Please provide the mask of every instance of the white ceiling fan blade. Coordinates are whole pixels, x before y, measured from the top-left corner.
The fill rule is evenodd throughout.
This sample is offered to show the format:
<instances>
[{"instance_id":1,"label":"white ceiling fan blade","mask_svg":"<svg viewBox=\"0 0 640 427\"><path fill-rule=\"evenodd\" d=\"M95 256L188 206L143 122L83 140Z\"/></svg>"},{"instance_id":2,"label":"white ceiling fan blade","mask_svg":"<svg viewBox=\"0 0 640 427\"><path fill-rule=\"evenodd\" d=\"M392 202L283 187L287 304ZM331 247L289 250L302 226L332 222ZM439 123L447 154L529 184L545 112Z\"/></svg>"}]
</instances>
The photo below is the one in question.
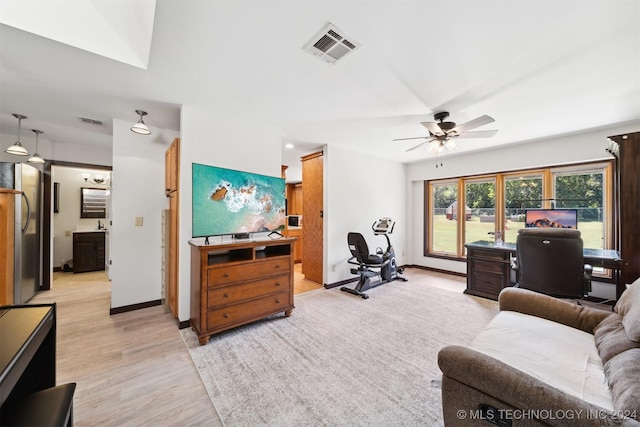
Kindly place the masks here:
<instances>
[{"instance_id":1,"label":"white ceiling fan blade","mask_svg":"<svg viewBox=\"0 0 640 427\"><path fill-rule=\"evenodd\" d=\"M497 134L498 130L487 130L485 131L479 131L465 132L455 136L458 138L488 138L492 137Z\"/></svg>"},{"instance_id":2,"label":"white ceiling fan blade","mask_svg":"<svg viewBox=\"0 0 640 427\"><path fill-rule=\"evenodd\" d=\"M467 131L486 124L496 121L491 117L487 115L484 115L477 118L457 126L449 131L448 133L456 133L460 134Z\"/></svg>"},{"instance_id":3,"label":"white ceiling fan blade","mask_svg":"<svg viewBox=\"0 0 640 427\"><path fill-rule=\"evenodd\" d=\"M391 141L398 141L409 140L422 139L426 139L429 137L425 136L421 136L423 137L419 137L403 138L394 139Z\"/></svg>"},{"instance_id":4,"label":"white ceiling fan blade","mask_svg":"<svg viewBox=\"0 0 640 427\"><path fill-rule=\"evenodd\" d=\"M417 145L406 150L404 151L407 152L412 151L420 147L426 143L432 141L430 140L426 140L421 143Z\"/></svg>"},{"instance_id":5,"label":"white ceiling fan blade","mask_svg":"<svg viewBox=\"0 0 640 427\"><path fill-rule=\"evenodd\" d=\"M444 135L444 133L438 124L434 122L421 122L422 125L429 130L430 133L434 135Z\"/></svg>"}]
</instances>

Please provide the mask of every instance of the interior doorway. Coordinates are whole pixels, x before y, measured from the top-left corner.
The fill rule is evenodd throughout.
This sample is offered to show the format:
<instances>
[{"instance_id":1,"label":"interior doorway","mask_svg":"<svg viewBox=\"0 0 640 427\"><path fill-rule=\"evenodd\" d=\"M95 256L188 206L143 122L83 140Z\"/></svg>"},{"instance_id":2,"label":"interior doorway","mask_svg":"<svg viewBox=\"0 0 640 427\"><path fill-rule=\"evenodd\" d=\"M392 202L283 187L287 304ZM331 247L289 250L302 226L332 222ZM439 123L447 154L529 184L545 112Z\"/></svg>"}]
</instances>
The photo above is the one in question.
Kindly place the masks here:
<instances>
[{"instance_id":1,"label":"interior doorway","mask_svg":"<svg viewBox=\"0 0 640 427\"><path fill-rule=\"evenodd\" d=\"M304 219L302 259L304 278L323 286L323 240L324 236L323 187L324 178L323 169L323 152L319 151L302 157L302 180L303 184L302 211Z\"/></svg>"},{"instance_id":2,"label":"interior doorway","mask_svg":"<svg viewBox=\"0 0 640 427\"><path fill-rule=\"evenodd\" d=\"M50 290L53 284L53 270L64 270L64 261L73 260L73 233L79 231L89 231L100 228L104 234L104 248L105 272L108 273L109 246L110 236L108 231L110 227L110 199L112 168L108 166L56 161L47 161L44 166L43 181L43 247L42 251L43 255L41 290ZM82 210L82 188L88 188L104 190L107 197L104 209L104 216L95 213L83 215Z\"/></svg>"}]
</instances>

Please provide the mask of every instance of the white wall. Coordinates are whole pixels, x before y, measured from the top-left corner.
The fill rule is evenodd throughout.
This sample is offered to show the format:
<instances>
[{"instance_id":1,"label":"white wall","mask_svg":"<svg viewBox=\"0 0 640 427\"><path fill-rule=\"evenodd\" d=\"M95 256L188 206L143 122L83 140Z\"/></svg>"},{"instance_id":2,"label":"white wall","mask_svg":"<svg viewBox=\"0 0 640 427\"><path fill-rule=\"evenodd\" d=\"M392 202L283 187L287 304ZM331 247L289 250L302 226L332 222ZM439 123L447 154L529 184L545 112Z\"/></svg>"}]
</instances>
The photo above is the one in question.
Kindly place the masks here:
<instances>
[{"instance_id":1,"label":"white wall","mask_svg":"<svg viewBox=\"0 0 640 427\"><path fill-rule=\"evenodd\" d=\"M105 170L94 170L52 166L52 183L59 183L59 213L52 213L53 225L52 229L53 237L53 267L62 267L62 260L73 259L73 241L72 232L79 226L98 226L98 218L80 218L81 187L107 188L107 184L94 184L86 183L82 177L82 173L99 174L110 179L111 173ZM101 225L105 224L106 219L100 219Z\"/></svg>"},{"instance_id":2,"label":"white wall","mask_svg":"<svg viewBox=\"0 0 640 427\"><path fill-rule=\"evenodd\" d=\"M194 106L184 105L181 111L180 189L180 223L178 240L180 244L179 277L179 321L187 321L190 316L190 259L191 249L188 243L192 235L191 203L192 199L191 184L191 174L192 162L280 177L281 173L281 148L282 134L273 128L258 125L250 120L245 121L221 116Z\"/></svg>"},{"instance_id":3,"label":"white wall","mask_svg":"<svg viewBox=\"0 0 640 427\"><path fill-rule=\"evenodd\" d=\"M371 228L374 221L383 217L390 217L396 221L395 229L390 238L395 251L398 264L403 265L406 259L406 237L410 228L407 223L405 182L406 178L405 165L387 160L355 152L339 147L325 147L324 160L325 199L324 204L324 255L325 261L324 282L330 284L355 277L350 272L351 266L347 263L350 253L347 244L347 232L361 232L367 241L370 251L374 252L377 246L386 249L386 239L382 236L375 236Z\"/></svg>"},{"instance_id":4,"label":"white wall","mask_svg":"<svg viewBox=\"0 0 640 427\"><path fill-rule=\"evenodd\" d=\"M112 224L110 230L111 239L110 252L112 263L110 270L112 285L111 307L115 308L152 301L160 300L162 287L161 270L162 251L161 246L161 219L162 211L168 208L168 202L164 194L165 178L165 153L173 139L179 136L177 131L159 129L151 127L152 134L148 136L139 135L130 131L131 121L114 119L113 126L113 158L112 181ZM135 217L143 217L143 226L135 226Z\"/></svg>"}]
</instances>

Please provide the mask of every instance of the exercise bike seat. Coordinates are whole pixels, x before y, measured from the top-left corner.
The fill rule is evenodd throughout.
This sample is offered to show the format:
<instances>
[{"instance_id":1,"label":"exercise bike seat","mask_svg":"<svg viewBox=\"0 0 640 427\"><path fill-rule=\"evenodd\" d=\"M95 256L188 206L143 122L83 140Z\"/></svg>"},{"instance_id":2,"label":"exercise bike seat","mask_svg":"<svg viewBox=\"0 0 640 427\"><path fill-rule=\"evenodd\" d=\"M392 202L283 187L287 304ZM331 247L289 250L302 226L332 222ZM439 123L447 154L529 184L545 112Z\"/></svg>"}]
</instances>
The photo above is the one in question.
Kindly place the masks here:
<instances>
[{"instance_id":1,"label":"exercise bike seat","mask_svg":"<svg viewBox=\"0 0 640 427\"><path fill-rule=\"evenodd\" d=\"M374 254L370 254L368 246L364 237L361 233L353 232L348 232L348 246L353 258L356 260L359 265L370 266L374 267L383 265L383 259L381 256Z\"/></svg>"}]
</instances>

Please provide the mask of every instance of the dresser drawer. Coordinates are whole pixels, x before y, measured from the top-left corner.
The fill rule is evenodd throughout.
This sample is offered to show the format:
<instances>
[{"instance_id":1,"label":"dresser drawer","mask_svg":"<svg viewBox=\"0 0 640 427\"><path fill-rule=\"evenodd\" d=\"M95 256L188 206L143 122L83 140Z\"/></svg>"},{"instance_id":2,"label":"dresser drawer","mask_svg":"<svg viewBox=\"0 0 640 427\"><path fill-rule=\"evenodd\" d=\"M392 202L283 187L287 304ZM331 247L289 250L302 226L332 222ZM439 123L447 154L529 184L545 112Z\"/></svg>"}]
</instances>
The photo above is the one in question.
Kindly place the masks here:
<instances>
[{"instance_id":1,"label":"dresser drawer","mask_svg":"<svg viewBox=\"0 0 640 427\"><path fill-rule=\"evenodd\" d=\"M289 283L290 279L288 274L277 276L245 283L222 287L218 286L210 288L207 290L208 303L207 307L212 308L218 306L230 304L257 297L273 293L289 290Z\"/></svg>"},{"instance_id":2,"label":"dresser drawer","mask_svg":"<svg viewBox=\"0 0 640 427\"><path fill-rule=\"evenodd\" d=\"M468 248L468 257L478 258L493 259L497 261L504 261L509 259L510 254L507 252L491 250L487 250L479 249L475 248L471 249Z\"/></svg>"},{"instance_id":3,"label":"dresser drawer","mask_svg":"<svg viewBox=\"0 0 640 427\"><path fill-rule=\"evenodd\" d=\"M275 313L290 306L290 292L283 292L258 299L209 310L207 314L207 330L213 330L224 329L230 326L241 324L254 319L256 320L270 314Z\"/></svg>"},{"instance_id":4,"label":"dresser drawer","mask_svg":"<svg viewBox=\"0 0 640 427\"><path fill-rule=\"evenodd\" d=\"M245 263L232 265L216 266L208 268L208 278L207 283L209 286L214 285L222 285L241 281L250 280L274 274L289 272L289 267L290 257L280 257L278 258L256 261L249 263Z\"/></svg>"},{"instance_id":5,"label":"dresser drawer","mask_svg":"<svg viewBox=\"0 0 640 427\"><path fill-rule=\"evenodd\" d=\"M473 290L485 292L497 295L499 294L503 287L505 279L502 275L495 274L475 271L473 276L471 286Z\"/></svg>"},{"instance_id":6,"label":"dresser drawer","mask_svg":"<svg viewBox=\"0 0 640 427\"><path fill-rule=\"evenodd\" d=\"M475 272L479 271L496 273L497 274L503 274L506 266L505 262L495 261L490 261L472 258L468 260L471 269Z\"/></svg>"}]
</instances>

